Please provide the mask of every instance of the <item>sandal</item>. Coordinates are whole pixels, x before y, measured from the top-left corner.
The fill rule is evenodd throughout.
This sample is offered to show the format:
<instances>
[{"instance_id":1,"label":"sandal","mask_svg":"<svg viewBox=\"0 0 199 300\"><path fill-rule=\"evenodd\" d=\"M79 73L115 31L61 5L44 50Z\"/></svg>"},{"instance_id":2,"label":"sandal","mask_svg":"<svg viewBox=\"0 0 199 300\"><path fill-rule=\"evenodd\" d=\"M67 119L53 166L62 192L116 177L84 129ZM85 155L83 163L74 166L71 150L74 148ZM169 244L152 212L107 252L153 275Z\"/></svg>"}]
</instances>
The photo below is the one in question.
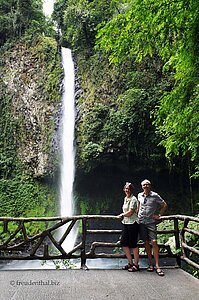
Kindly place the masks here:
<instances>
[{"instance_id":1,"label":"sandal","mask_svg":"<svg viewBox=\"0 0 199 300\"><path fill-rule=\"evenodd\" d=\"M148 272L153 272L154 270L154 266L153 265L149 265L147 269Z\"/></svg>"},{"instance_id":2,"label":"sandal","mask_svg":"<svg viewBox=\"0 0 199 300\"><path fill-rule=\"evenodd\" d=\"M136 272L140 270L139 267L139 265L132 264L134 265L132 267L128 269L128 272Z\"/></svg>"},{"instance_id":3,"label":"sandal","mask_svg":"<svg viewBox=\"0 0 199 300\"><path fill-rule=\"evenodd\" d=\"M122 267L122 270L127 270L133 267L133 265L128 263L128 264Z\"/></svg>"},{"instance_id":4,"label":"sandal","mask_svg":"<svg viewBox=\"0 0 199 300\"><path fill-rule=\"evenodd\" d=\"M160 276L164 276L164 272L159 268L157 270L156 268L156 273Z\"/></svg>"}]
</instances>

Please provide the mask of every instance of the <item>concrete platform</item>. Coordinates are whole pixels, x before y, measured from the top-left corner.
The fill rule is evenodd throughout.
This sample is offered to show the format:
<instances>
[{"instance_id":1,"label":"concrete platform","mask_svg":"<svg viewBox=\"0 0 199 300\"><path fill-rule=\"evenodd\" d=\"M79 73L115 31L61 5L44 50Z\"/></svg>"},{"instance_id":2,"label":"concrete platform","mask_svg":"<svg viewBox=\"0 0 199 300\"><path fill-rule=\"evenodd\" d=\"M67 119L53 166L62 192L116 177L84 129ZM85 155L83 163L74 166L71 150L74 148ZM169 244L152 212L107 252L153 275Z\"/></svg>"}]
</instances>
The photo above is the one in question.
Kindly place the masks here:
<instances>
[{"instance_id":1,"label":"concrete platform","mask_svg":"<svg viewBox=\"0 0 199 300\"><path fill-rule=\"evenodd\" d=\"M135 273L131 273L122 270L98 269L82 270L78 269L54 270L0 270L0 285L1 291L0 296L0 300L55 300L103 300L107 299L122 300L142 299L147 300L199 300L199 280L195 278L181 269L171 268L165 268L165 277L159 277L155 272L150 273L143 269L139 272Z\"/></svg>"}]
</instances>

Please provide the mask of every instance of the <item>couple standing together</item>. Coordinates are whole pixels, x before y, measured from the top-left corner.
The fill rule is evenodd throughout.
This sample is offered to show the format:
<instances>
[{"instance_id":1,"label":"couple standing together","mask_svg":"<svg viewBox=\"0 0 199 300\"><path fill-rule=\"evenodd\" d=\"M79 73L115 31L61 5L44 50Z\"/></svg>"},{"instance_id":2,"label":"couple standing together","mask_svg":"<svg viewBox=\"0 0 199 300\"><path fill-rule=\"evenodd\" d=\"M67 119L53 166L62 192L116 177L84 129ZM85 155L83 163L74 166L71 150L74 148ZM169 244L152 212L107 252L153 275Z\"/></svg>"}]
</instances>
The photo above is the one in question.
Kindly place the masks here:
<instances>
[{"instance_id":1,"label":"couple standing together","mask_svg":"<svg viewBox=\"0 0 199 300\"><path fill-rule=\"evenodd\" d=\"M123 207L123 212L118 216L122 217L123 229L121 239L121 245L128 260L128 264L122 268L131 272L139 271L139 251L137 243L138 241L138 234L144 242L145 249L149 260L149 266L146 271L153 272L154 270L154 266L152 256L151 245L153 249L153 254L155 262L156 272L159 276L164 276L164 273L161 269L159 265L159 250L157 242L157 233L156 222L165 211L167 207L166 202L155 192L151 191L151 182L146 179L141 182L142 189L144 191L138 194L138 201L133 194L133 185L127 181L123 189L125 195ZM131 250L133 250L134 260L134 264L132 259ZM159 207L159 214L156 214L156 212Z\"/></svg>"}]
</instances>

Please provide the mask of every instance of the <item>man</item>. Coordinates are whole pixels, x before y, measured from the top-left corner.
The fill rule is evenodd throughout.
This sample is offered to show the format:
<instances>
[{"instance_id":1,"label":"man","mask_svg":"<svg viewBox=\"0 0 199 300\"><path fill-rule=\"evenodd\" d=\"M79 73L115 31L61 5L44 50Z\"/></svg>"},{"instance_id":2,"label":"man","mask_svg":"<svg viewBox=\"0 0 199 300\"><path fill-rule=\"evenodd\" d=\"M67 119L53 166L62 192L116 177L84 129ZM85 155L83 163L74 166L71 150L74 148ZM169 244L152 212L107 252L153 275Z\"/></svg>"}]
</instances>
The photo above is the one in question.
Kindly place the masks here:
<instances>
[{"instance_id":1,"label":"man","mask_svg":"<svg viewBox=\"0 0 199 300\"><path fill-rule=\"evenodd\" d=\"M154 270L150 242L153 248L153 255L155 260L156 268L156 273L160 276L164 276L164 272L161 269L159 265L159 248L157 242L157 229L156 222L165 211L167 207L166 202L156 193L151 190L151 182L146 179L141 182L143 192L139 193L138 196L139 209L138 213L140 228L140 237L144 242L145 248L149 261L149 266L146 271L153 272ZM159 214L155 213L159 207L160 209Z\"/></svg>"}]
</instances>

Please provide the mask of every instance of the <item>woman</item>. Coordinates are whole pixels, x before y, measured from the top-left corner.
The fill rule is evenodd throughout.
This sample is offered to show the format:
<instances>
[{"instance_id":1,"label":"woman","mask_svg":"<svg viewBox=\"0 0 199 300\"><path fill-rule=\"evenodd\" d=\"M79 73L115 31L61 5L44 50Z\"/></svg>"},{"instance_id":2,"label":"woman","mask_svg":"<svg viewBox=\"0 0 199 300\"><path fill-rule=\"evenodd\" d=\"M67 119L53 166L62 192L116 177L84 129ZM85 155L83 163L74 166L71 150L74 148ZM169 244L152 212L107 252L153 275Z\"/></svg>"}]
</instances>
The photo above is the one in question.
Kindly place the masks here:
<instances>
[{"instance_id":1,"label":"woman","mask_svg":"<svg viewBox=\"0 0 199 300\"><path fill-rule=\"evenodd\" d=\"M131 183L127 182L126 183L123 189L123 190L125 194L124 203L122 208L124 212L120 214L119 217L122 217L123 229L121 239L121 245L126 256L128 260L128 264L121 269L126 270L130 272L134 272L139 271L139 267L138 263L139 259L139 251L137 243L138 239L138 228L137 205L137 200L135 196L133 196L133 186ZM134 258L134 264L132 259L131 250L133 250Z\"/></svg>"}]
</instances>

